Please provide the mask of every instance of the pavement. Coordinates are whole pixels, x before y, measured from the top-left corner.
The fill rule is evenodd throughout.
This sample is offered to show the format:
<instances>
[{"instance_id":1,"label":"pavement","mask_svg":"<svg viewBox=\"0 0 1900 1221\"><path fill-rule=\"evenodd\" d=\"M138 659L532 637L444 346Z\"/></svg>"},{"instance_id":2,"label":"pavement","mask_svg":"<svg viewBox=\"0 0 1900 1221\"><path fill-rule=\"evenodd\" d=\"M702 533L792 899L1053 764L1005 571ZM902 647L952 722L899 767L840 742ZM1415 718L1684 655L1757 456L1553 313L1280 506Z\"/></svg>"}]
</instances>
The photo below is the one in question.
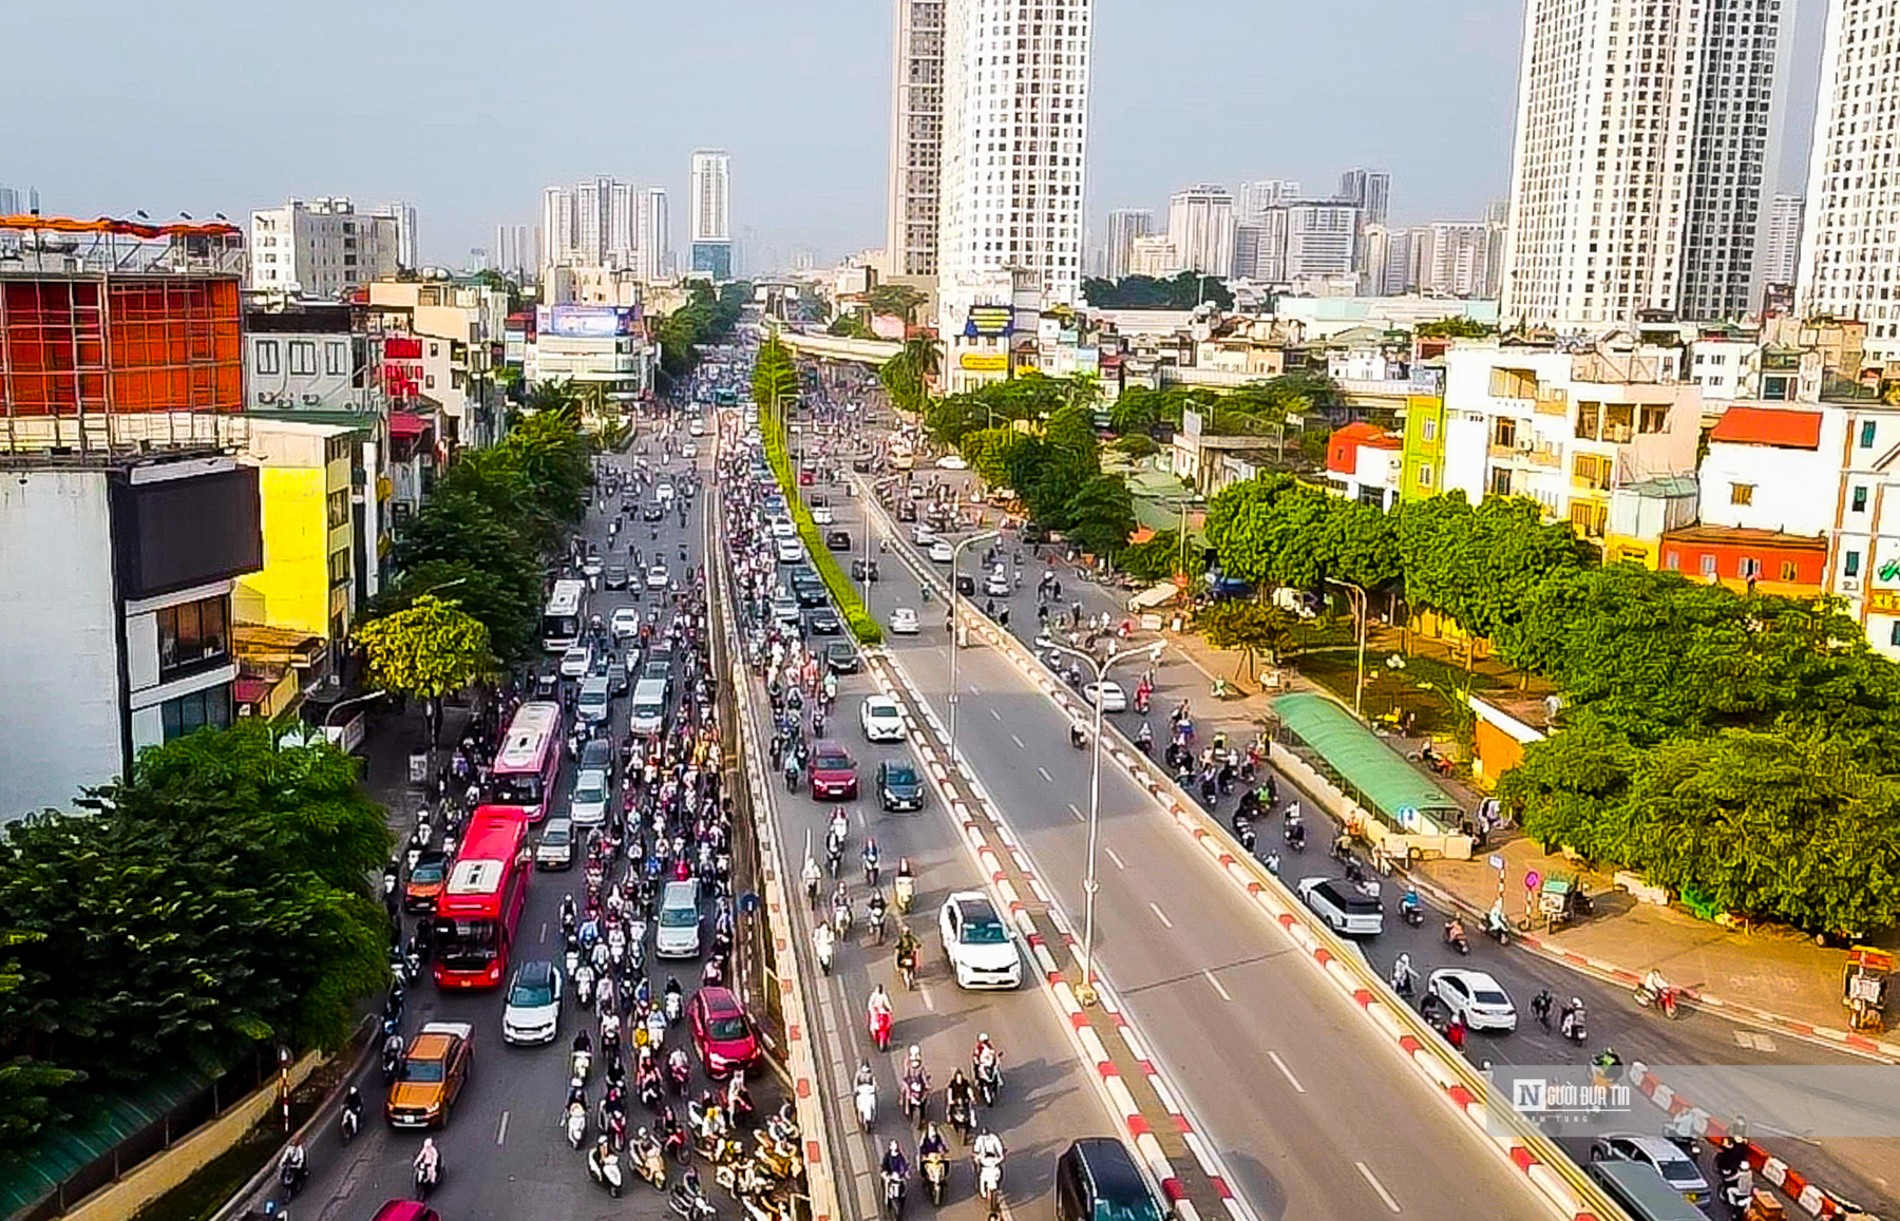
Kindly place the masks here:
<instances>
[{"instance_id":1,"label":"pavement","mask_svg":"<svg viewBox=\"0 0 1900 1221\"><path fill-rule=\"evenodd\" d=\"M1683 1064L1852 1065L1865 1055L1900 1056L1900 1049L1849 1037L1841 1027L1838 1000L1823 1001L1821 979L1833 998L1840 978L1824 953L1806 943L1726 930L1680 913L1632 903L1632 909L1606 915L1550 939L1531 938L1503 951L1485 938L1475 938L1471 956L1454 964L1490 971L1523 1007L1539 989L1582 999L1591 1017L1592 1045L1577 1048L1528 1022L1513 1035L1473 1037L1466 1054L1499 1063L1578 1064L1606 1044L1658 1066ZM1163 631L1168 646L1158 670L1150 718L1158 741L1166 741L1167 710L1185 698L1190 705L1202 742L1223 729L1232 743L1243 744L1259 733L1270 697L1262 692L1216 701L1208 692L1214 676L1233 678L1238 657L1213 650L1194 635ZM1900 1163L1900 1141L1844 1137L1809 1144L1784 1138L1776 1143L1812 1182L1893 1213L1900 1211L1900 1184L1893 1181L1890 1166ZM1009 598L1009 631L1028 644L1037 632L1035 585L1043 566L1053 566L1062 580L1062 604L1080 600L1088 617L1108 610L1116 623L1125 617L1125 590L1088 581L1046 546L1043 558L1026 563L1023 590ZM1498 895L1498 874L1481 859L1473 863L1433 862L1419 876L1421 893L1445 909L1484 910ZM1398 951L1407 954L1422 976L1448 963L1434 925L1416 931L1399 924L1365 949L1376 969L1388 971ZM1699 1006L1686 1006L1684 1019L1668 1023L1634 1005L1629 992L1652 961L1696 992ZM1758 975L1803 1001L1789 1012L1743 1006L1729 998L1759 994ZM1338 872L1335 864L1320 851L1301 858L1286 852L1286 875ZM1503 845L1509 881L1537 849L1517 836ZM1130 740L1141 719L1131 711L1107 718ZM969 477L940 471L918 472L917 479L962 485ZM1276 828L1263 822L1258 852L1281 847ZM979 545L964 554L965 571L978 572ZM1631 1126L1656 1124L1657 1116L1637 1112ZM926 632L942 625L926 607ZM1223 818L1236 798L1228 797L1216 807ZM965 652L965 666L987 650ZM1132 689L1134 665L1120 679ZM1588 1145L1572 1143L1572 1154L1583 1156ZM1282 801L1294 792L1282 777ZM1326 843L1316 827L1312 842Z\"/></svg>"}]
</instances>

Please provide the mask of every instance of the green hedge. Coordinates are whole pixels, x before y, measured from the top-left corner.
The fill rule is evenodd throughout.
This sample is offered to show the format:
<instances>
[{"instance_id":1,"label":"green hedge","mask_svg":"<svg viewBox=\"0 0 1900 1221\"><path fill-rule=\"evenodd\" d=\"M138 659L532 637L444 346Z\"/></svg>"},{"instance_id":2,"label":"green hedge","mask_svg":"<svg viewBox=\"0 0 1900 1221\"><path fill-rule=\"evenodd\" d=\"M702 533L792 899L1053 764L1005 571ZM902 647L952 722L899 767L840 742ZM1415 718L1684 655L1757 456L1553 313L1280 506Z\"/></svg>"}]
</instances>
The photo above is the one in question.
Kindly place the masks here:
<instances>
[{"instance_id":1,"label":"green hedge","mask_svg":"<svg viewBox=\"0 0 1900 1221\"><path fill-rule=\"evenodd\" d=\"M789 512L821 578L836 601L842 616L859 642L865 644L880 644L883 637L882 629L865 607L856 587L841 568L824 542L820 531L799 494L796 476L786 449L782 425L766 413L761 413L760 428L766 458L786 497Z\"/></svg>"}]
</instances>

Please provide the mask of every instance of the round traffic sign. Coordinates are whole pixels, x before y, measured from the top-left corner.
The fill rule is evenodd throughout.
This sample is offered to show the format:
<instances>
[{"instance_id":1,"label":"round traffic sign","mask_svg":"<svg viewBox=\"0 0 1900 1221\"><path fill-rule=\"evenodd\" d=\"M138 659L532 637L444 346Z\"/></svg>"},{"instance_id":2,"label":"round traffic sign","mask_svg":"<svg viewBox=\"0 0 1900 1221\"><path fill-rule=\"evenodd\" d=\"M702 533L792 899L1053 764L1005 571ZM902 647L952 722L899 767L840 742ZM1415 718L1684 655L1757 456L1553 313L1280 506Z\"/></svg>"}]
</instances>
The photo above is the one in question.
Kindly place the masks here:
<instances>
[{"instance_id":1,"label":"round traffic sign","mask_svg":"<svg viewBox=\"0 0 1900 1221\"><path fill-rule=\"evenodd\" d=\"M1526 872L1524 879L1524 885L1527 890L1534 890L1541 884L1541 875L1538 871L1533 869Z\"/></svg>"}]
</instances>

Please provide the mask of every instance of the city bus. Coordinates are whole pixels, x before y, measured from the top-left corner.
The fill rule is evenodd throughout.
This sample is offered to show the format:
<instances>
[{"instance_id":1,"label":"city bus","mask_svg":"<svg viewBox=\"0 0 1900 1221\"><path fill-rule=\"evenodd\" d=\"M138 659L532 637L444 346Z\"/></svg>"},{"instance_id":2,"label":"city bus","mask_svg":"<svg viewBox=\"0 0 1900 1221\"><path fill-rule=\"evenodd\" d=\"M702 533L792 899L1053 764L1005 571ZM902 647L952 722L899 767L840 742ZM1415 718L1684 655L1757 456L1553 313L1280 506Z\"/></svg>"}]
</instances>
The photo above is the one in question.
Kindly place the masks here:
<instances>
[{"instance_id":1,"label":"city bus","mask_svg":"<svg viewBox=\"0 0 1900 1221\"><path fill-rule=\"evenodd\" d=\"M442 988L491 988L500 986L508 968L509 954L532 870L527 844L527 823L517 809L482 805L470 817L466 833L452 863L433 916L433 979Z\"/></svg>"},{"instance_id":2,"label":"city bus","mask_svg":"<svg viewBox=\"0 0 1900 1221\"><path fill-rule=\"evenodd\" d=\"M556 580L541 621L541 637L545 651L559 653L573 646L579 641L583 632L587 590L586 582L576 579Z\"/></svg>"},{"instance_id":3,"label":"city bus","mask_svg":"<svg viewBox=\"0 0 1900 1221\"><path fill-rule=\"evenodd\" d=\"M510 722L493 763L486 795L486 806L511 808L532 823L545 818L554 793L561 763L563 714L560 704L550 701L532 701L521 704Z\"/></svg>"}]
</instances>

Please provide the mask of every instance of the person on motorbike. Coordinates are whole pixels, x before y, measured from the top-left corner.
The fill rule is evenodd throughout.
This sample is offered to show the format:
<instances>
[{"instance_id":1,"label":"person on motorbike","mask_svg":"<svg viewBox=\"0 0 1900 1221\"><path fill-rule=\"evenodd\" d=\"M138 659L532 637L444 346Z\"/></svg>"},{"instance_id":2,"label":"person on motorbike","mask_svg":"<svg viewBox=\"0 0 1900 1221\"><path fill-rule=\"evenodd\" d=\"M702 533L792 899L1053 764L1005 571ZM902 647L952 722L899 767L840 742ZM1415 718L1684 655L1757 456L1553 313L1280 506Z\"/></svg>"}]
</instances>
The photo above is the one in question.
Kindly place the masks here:
<instances>
[{"instance_id":1,"label":"person on motorbike","mask_svg":"<svg viewBox=\"0 0 1900 1221\"><path fill-rule=\"evenodd\" d=\"M814 858L808 855L803 866L802 875L810 904L816 908L823 876L820 867Z\"/></svg>"},{"instance_id":2,"label":"person on motorbike","mask_svg":"<svg viewBox=\"0 0 1900 1221\"><path fill-rule=\"evenodd\" d=\"M908 857L901 857L895 876L894 891L900 911L907 910L915 888L915 875Z\"/></svg>"},{"instance_id":3,"label":"person on motorbike","mask_svg":"<svg viewBox=\"0 0 1900 1221\"><path fill-rule=\"evenodd\" d=\"M361 1093L357 1086L353 1085L348 1088L343 1104L343 1110L353 1116L356 1122L360 1126L364 1105Z\"/></svg>"},{"instance_id":4,"label":"person on motorbike","mask_svg":"<svg viewBox=\"0 0 1900 1221\"><path fill-rule=\"evenodd\" d=\"M867 839L861 853L861 863L867 877L867 883L875 887L880 864L880 854L876 841L873 837Z\"/></svg>"},{"instance_id":5,"label":"person on motorbike","mask_svg":"<svg viewBox=\"0 0 1900 1221\"><path fill-rule=\"evenodd\" d=\"M812 936L814 952L823 970L828 972L835 950L835 938L830 923L818 923L813 929Z\"/></svg>"},{"instance_id":6,"label":"person on motorbike","mask_svg":"<svg viewBox=\"0 0 1900 1221\"><path fill-rule=\"evenodd\" d=\"M879 929L889 908L881 890L874 889L867 901L867 915L873 929Z\"/></svg>"},{"instance_id":7,"label":"person on motorbike","mask_svg":"<svg viewBox=\"0 0 1900 1221\"><path fill-rule=\"evenodd\" d=\"M1078 720L1071 723L1069 734L1072 746L1078 749L1085 747L1089 737L1087 728Z\"/></svg>"},{"instance_id":8,"label":"person on motorbike","mask_svg":"<svg viewBox=\"0 0 1900 1221\"><path fill-rule=\"evenodd\" d=\"M907 960L911 970L915 970L919 945L919 940L909 926L906 924L901 926L897 940L894 961L899 971L904 971Z\"/></svg>"},{"instance_id":9,"label":"person on motorbike","mask_svg":"<svg viewBox=\"0 0 1900 1221\"><path fill-rule=\"evenodd\" d=\"M1409 954L1401 952L1395 961L1391 979L1391 985L1395 993L1401 996L1408 996L1412 993L1414 972Z\"/></svg>"},{"instance_id":10,"label":"person on motorbike","mask_svg":"<svg viewBox=\"0 0 1900 1221\"><path fill-rule=\"evenodd\" d=\"M1457 917L1453 916L1445 922L1443 933L1443 940L1446 945L1459 946L1466 944L1466 934L1461 922Z\"/></svg>"},{"instance_id":11,"label":"person on motorbike","mask_svg":"<svg viewBox=\"0 0 1900 1221\"><path fill-rule=\"evenodd\" d=\"M980 1187L982 1180L982 1171L988 1167L993 1167L1000 1178L1000 1170L1006 1156L1006 1150L999 1136L985 1127L970 1147L972 1159L978 1169Z\"/></svg>"},{"instance_id":12,"label":"person on motorbike","mask_svg":"<svg viewBox=\"0 0 1900 1221\"><path fill-rule=\"evenodd\" d=\"M909 1165L897 1141L894 1139L889 1142L880 1162L880 1173L887 1177L892 1177L902 1180L909 1177Z\"/></svg>"},{"instance_id":13,"label":"person on motorbike","mask_svg":"<svg viewBox=\"0 0 1900 1221\"><path fill-rule=\"evenodd\" d=\"M1660 1002L1661 998L1668 992L1670 986L1666 978L1658 968L1652 967L1643 977L1640 987L1652 1002Z\"/></svg>"},{"instance_id":14,"label":"person on motorbike","mask_svg":"<svg viewBox=\"0 0 1900 1221\"><path fill-rule=\"evenodd\" d=\"M980 1073L994 1070L1000 1062L1000 1054L991 1042L987 1032L980 1032L971 1052L971 1062L974 1070Z\"/></svg>"},{"instance_id":15,"label":"person on motorbike","mask_svg":"<svg viewBox=\"0 0 1900 1221\"><path fill-rule=\"evenodd\" d=\"M874 985L867 1002L867 1019L874 1028L881 1018L888 1022L892 1018L893 1009L891 1001L881 984Z\"/></svg>"},{"instance_id":16,"label":"person on motorbike","mask_svg":"<svg viewBox=\"0 0 1900 1221\"><path fill-rule=\"evenodd\" d=\"M302 1142L293 1142L285 1149L280 1162L280 1174L288 1189L294 1192L300 1187L307 1175L307 1152Z\"/></svg>"},{"instance_id":17,"label":"person on motorbike","mask_svg":"<svg viewBox=\"0 0 1900 1221\"><path fill-rule=\"evenodd\" d=\"M1508 932L1509 928L1508 920L1504 913L1502 900L1496 900L1487 911L1485 919L1487 934L1494 936Z\"/></svg>"},{"instance_id":18,"label":"person on motorbike","mask_svg":"<svg viewBox=\"0 0 1900 1221\"><path fill-rule=\"evenodd\" d=\"M1144 755L1151 752L1153 740L1153 732L1149 724L1144 721L1137 732L1135 744Z\"/></svg>"},{"instance_id":19,"label":"person on motorbike","mask_svg":"<svg viewBox=\"0 0 1900 1221\"><path fill-rule=\"evenodd\" d=\"M970 1114L974 1114L974 1084L961 1068L957 1067L946 1084L946 1097L948 1105L954 1110L960 1105Z\"/></svg>"},{"instance_id":20,"label":"person on motorbike","mask_svg":"<svg viewBox=\"0 0 1900 1221\"><path fill-rule=\"evenodd\" d=\"M948 1157L948 1144L934 1120L928 1124L927 1130L918 1147L920 1162L932 1156Z\"/></svg>"},{"instance_id":21,"label":"person on motorbike","mask_svg":"<svg viewBox=\"0 0 1900 1221\"><path fill-rule=\"evenodd\" d=\"M431 1185L439 1178L440 1162L440 1154L432 1137L426 1137L413 1162L418 1178L426 1185Z\"/></svg>"}]
</instances>

